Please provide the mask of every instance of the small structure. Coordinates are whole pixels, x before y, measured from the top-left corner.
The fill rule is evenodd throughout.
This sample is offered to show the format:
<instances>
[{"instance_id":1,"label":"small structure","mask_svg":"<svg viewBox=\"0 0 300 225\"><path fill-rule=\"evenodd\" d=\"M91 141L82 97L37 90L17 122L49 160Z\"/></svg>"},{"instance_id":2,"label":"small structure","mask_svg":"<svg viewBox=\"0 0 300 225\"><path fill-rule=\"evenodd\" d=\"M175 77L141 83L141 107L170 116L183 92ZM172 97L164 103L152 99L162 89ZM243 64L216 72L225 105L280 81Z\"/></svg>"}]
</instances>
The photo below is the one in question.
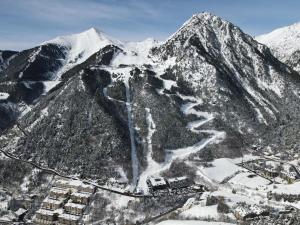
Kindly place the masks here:
<instances>
[{"instance_id":1,"label":"small structure","mask_svg":"<svg viewBox=\"0 0 300 225\"><path fill-rule=\"evenodd\" d=\"M43 209L39 209L37 212L36 210L35 217L34 221L38 224L53 224L53 220L54 222L57 218L57 214L52 211Z\"/></svg>"},{"instance_id":2,"label":"small structure","mask_svg":"<svg viewBox=\"0 0 300 225\"><path fill-rule=\"evenodd\" d=\"M74 203L68 202L64 207L67 213L75 215L82 215L84 212L84 208L85 210L86 205Z\"/></svg>"},{"instance_id":3,"label":"small structure","mask_svg":"<svg viewBox=\"0 0 300 225\"><path fill-rule=\"evenodd\" d=\"M149 189L151 191L163 190L168 188L168 185L164 178L160 177L152 177L148 178L146 182Z\"/></svg>"},{"instance_id":4,"label":"small structure","mask_svg":"<svg viewBox=\"0 0 300 225\"><path fill-rule=\"evenodd\" d=\"M292 183L297 179L297 175L296 172L292 172L282 171L280 174L281 178L286 180L288 183Z\"/></svg>"},{"instance_id":5,"label":"small structure","mask_svg":"<svg viewBox=\"0 0 300 225\"><path fill-rule=\"evenodd\" d=\"M186 188L190 186L191 184L191 180L184 176L183 177L179 177L173 178L168 179L167 181L169 185L169 188L173 190L176 189Z\"/></svg>"},{"instance_id":6,"label":"small structure","mask_svg":"<svg viewBox=\"0 0 300 225\"><path fill-rule=\"evenodd\" d=\"M71 198L74 203L83 204L87 205L90 199L91 193L83 193L75 192L73 193L72 193L70 197L71 197Z\"/></svg>"},{"instance_id":7,"label":"small structure","mask_svg":"<svg viewBox=\"0 0 300 225\"><path fill-rule=\"evenodd\" d=\"M235 209L234 214L237 219L237 220L241 220L245 221L247 220L251 220L259 216L268 216L269 214L270 213L266 210L262 208L257 205L250 205L252 206L246 205L240 205Z\"/></svg>"},{"instance_id":8,"label":"small structure","mask_svg":"<svg viewBox=\"0 0 300 225\"><path fill-rule=\"evenodd\" d=\"M58 219L59 223L57 224L64 225L77 225L80 217L75 215L72 215L64 213L64 214L59 215Z\"/></svg>"},{"instance_id":9,"label":"small structure","mask_svg":"<svg viewBox=\"0 0 300 225\"><path fill-rule=\"evenodd\" d=\"M71 189L71 191L77 191L81 192L94 193L95 189L92 185L86 184L79 180L74 180L60 179L55 181L54 186L61 189Z\"/></svg>"},{"instance_id":10,"label":"small structure","mask_svg":"<svg viewBox=\"0 0 300 225\"><path fill-rule=\"evenodd\" d=\"M54 182L54 186L58 188L65 189L69 188L70 185L69 184L68 180L64 179L59 179Z\"/></svg>"},{"instance_id":11,"label":"small structure","mask_svg":"<svg viewBox=\"0 0 300 225\"><path fill-rule=\"evenodd\" d=\"M250 213L250 211L246 208L242 206L238 206L234 211L234 214L237 220L246 220L250 218L254 218L255 216L255 215Z\"/></svg>"},{"instance_id":12,"label":"small structure","mask_svg":"<svg viewBox=\"0 0 300 225\"><path fill-rule=\"evenodd\" d=\"M206 187L203 185L202 185L196 184L198 185L193 185L192 184L191 189L197 192L205 192L206 191Z\"/></svg>"},{"instance_id":13,"label":"small structure","mask_svg":"<svg viewBox=\"0 0 300 225\"><path fill-rule=\"evenodd\" d=\"M63 203L63 200L57 200L51 199L47 197L47 199L46 197L42 203L42 206L40 206L44 209L53 210L55 210L61 207Z\"/></svg>"},{"instance_id":14,"label":"small structure","mask_svg":"<svg viewBox=\"0 0 300 225\"><path fill-rule=\"evenodd\" d=\"M27 210L23 208L20 208L15 212L14 213L18 219L18 221L22 221L24 218L24 217L26 214L28 210Z\"/></svg>"},{"instance_id":15,"label":"small structure","mask_svg":"<svg viewBox=\"0 0 300 225\"><path fill-rule=\"evenodd\" d=\"M264 173L265 175L271 178L275 178L279 176L279 172L278 172L275 170L271 168L265 168Z\"/></svg>"},{"instance_id":16,"label":"small structure","mask_svg":"<svg viewBox=\"0 0 300 225\"><path fill-rule=\"evenodd\" d=\"M250 211L252 212L257 216L268 216L269 214L269 212L265 209L257 205L251 205L250 207Z\"/></svg>"},{"instance_id":17,"label":"small structure","mask_svg":"<svg viewBox=\"0 0 300 225\"><path fill-rule=\"evenodd\" d=\"M67 198L70 193L70 190L68 189L52 188L49 193L49 197L53 199L62 199Z\"/></svg>"},{"instance_id":18,"label":"small structure","mask_svg":"<svg viewBox=\"0 0 300 225\"><path fill-rule=\"evenodd\" d=\"M95 187L91 185L83 184L82 184L78 187L78 191L80 192L84 192L93 194L95 191Z\"/></svg>"}]
</instances>

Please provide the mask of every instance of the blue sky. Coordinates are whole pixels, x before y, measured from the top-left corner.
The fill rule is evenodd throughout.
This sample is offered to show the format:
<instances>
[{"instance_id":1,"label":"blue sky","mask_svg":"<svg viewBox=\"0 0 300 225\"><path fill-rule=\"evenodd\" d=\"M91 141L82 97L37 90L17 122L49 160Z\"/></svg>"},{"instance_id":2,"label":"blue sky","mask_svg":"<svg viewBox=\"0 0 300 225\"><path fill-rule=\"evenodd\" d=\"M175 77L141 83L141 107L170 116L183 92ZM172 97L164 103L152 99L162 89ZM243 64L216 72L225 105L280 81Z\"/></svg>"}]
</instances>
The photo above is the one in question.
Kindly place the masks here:
<instances>
[{"instance_id":1,"label":"blue sky","mask_svg":"<svg viewBox=\"0 0 300 225\"><path fill-rule=\"evenodd\" d=\"M8 49L19 50L32 47L42 42L53 38L57 36L79 32L86 30L91 27L96 27L110 35L122 40L141 40L151 36L162 41L173 33L189 18L196 13L208 11L228 20L239 26L247 33L252 35L256 35L269 32L276 28L292 24L296 22L300 22L300 1L296 0L179 0L0 0L0 49Z\"/></svg>"}]
</instances>

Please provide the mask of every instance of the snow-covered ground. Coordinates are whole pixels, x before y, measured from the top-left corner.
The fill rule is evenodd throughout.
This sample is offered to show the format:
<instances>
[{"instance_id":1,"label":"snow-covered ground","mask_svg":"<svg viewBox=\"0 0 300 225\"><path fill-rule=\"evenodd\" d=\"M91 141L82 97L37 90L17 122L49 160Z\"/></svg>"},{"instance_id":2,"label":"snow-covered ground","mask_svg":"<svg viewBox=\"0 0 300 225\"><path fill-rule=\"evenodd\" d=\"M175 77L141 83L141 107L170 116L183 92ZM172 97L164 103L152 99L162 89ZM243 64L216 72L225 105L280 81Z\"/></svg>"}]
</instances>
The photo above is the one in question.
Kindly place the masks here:
<instances>
[{"instance_id":1,"label":"snow-covered ground","mask_svg":"<svg viewBox=\"0 0 300 225\"><path fill-rule=\"evenodd\" d=\"M197 220L168 220L161 222L156 225L232 225L232 223L218 222L199 221Z\"/></svg>"},{"instance_id":2,"label":"snow-covered ground","mask_svg":"<svg viewBox=\"0 0 300 225\"><path fill-rule=\"evenodd\" d=\"M300 182L296 182L292 184L276 184L275 187L277 188L274 188L274 185L270 186L269 190L270 190L275 193L282 194L295 194L299 195L300 193Z\"/></svg>"},{"instance_id":3,"label":"snow-covered ground","mask_svg":"<svg viewBox=\"0 0 300 225\"><path fill-rule=\"evenodd\" d=\"M211 218L218 219L219 215L219 214L217 211L217 205L207 206L196 205L181 213L180 216L182 216L185 218L198 219L209 218L207 217Z\"/></svg>"},{"instance_id":4,"label":"snow-covered ground","mask_svg":"<svg viewBox=\"0 0 300 225\"><path fill-rule=\"evenodd\" d=\"M271 183L270 182L270 181L264 178L249 172L244 172L238 174L228 181L230 183L234 185L247 187L252 189L259 188L264 188Z\"/></svg>"},{"instance_id":5,"label":"snow-covered ground","mask_svg":"<svg viewBox=\"0 0 300 225\"><path fill-rule=\"evenodd\" d=\"M215 160L211 163L212 165L212 167L202 167L201 171L208 177L212 180L218 182L222 182L225 178L229 177L239 171L244 171L244 169L238 166L228 158L221 158Z\"/></svg>"}]
</instances>

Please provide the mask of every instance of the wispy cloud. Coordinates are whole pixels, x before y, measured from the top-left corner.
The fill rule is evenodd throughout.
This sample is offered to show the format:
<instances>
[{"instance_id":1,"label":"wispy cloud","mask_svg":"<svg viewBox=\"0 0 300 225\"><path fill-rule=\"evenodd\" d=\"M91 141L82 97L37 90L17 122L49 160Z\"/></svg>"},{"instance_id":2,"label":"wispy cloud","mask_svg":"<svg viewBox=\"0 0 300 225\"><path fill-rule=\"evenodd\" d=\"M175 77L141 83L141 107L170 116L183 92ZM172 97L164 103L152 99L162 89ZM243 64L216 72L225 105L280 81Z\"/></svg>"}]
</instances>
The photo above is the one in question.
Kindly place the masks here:
<instances>
[{"instance_id":1,"label":"wispy cloud","mask_svg":"<svg viewBox=\"0 0 300 225\"><path fill-rule=\"evenodd\" d=\"M93 1L71 0L25 0L16 0L12 1L6 0L2 0L0 5L6 5L9 10L18 14L22 14L33 18L50 22L56 22L66 24L79 22L80 23L88 20L95 19L123 20L134 21L138 18L158 18L161 14L152 5L143 0L139 1L135 0L124 1Z\"/></svg>"}]
</instances>

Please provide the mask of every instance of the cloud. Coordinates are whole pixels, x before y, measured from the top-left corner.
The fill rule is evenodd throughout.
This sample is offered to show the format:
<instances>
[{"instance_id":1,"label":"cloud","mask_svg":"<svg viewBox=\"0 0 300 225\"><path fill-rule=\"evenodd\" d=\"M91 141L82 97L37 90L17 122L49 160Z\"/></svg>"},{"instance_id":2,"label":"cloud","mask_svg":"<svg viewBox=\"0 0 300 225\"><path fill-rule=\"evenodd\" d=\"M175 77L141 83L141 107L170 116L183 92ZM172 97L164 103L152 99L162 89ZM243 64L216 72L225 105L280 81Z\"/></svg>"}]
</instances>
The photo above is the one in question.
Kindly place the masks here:
<instances>
[{"instance_id":1,"label":"cloud","mask_svg":"<svg viewBox=\"0 0 300 225\"><path fill-rule=\"evenodd\" d=\"M14 0L16 1L1 0L3 1L0 5L6 5L9 9L17 14L37 19L60 24L81 23L92 19L118 20L136 21L137 18L152 18L159 17L159 12L151 5L144 1L131 0L127 1L112 1L108 2L104 1L96 1L66 0L53 0L49 1L43 0Z\"/></svg>"}]
</instances>

